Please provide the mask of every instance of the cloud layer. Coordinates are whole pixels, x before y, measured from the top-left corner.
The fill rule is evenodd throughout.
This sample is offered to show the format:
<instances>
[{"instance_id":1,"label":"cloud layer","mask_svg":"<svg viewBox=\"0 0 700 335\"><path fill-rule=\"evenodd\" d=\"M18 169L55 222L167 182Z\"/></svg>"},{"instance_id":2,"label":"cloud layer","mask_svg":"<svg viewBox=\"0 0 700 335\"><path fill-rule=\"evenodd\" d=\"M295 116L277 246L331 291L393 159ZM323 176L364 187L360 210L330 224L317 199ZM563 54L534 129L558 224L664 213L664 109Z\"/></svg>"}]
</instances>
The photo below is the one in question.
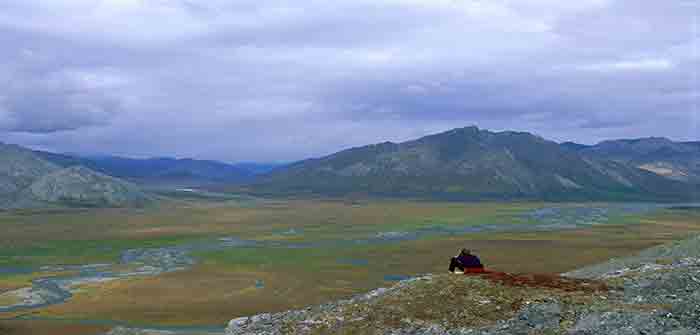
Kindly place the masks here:
<instances>
[{"instance_id":1,"label":"cloud layer","mask_svg":"<svg viewBox=\"0 0 700 335\"><path fill-rule=\"evenodd\" d=\"M591 142L614 137L667 136L678 139L698 138L699 61L698 0L658 1L583 0L572 2L553 0L508 1L416 0L293 1L273 0L208 1L180 0L65 0L13 0L0 3L0 42L3 46L0 74L0 136L2 140L50 150L139 156L170 155L226 160L292 160L325 154L350 146L388 140L399 141L450 128L473 124L488 128L528 130L556 140Z\"/></svg>"}]
</instances>

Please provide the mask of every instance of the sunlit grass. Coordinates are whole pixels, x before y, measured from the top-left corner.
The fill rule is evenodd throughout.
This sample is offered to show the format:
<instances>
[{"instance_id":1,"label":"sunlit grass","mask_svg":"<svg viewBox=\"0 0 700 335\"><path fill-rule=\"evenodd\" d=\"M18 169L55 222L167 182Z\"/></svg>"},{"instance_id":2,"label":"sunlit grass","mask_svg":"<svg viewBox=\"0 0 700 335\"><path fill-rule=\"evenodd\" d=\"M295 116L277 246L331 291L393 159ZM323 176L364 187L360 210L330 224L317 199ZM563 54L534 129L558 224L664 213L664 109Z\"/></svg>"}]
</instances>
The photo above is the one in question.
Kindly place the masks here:
<instances>
[{"instance_id":1,"label":"sunlit grass","mask_svg":"<svg viewBox=\"0 0 700 335\"><path fill-rule=\"evenodd\" d=\"M7 292L5 293L0 293L0 306L8 306L16 304L20 302L21 302L21 298L11 292Z\"/></svg>"}]
</instances>

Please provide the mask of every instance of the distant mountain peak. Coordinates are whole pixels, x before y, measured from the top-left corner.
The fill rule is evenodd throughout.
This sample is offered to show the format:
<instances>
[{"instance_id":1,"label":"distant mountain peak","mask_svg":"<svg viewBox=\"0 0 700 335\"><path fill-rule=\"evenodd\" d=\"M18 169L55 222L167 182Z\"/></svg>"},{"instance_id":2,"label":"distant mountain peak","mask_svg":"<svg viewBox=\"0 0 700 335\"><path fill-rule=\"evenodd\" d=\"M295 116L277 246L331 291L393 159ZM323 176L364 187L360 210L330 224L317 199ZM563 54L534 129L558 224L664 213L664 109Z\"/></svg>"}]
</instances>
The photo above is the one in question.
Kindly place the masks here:
<instances>
[{"instance_id":1,"label":"distant mountain peak","mask_svg":"<svg viewBox=\"0 0 700 335\"><path fill-rule=\"evenodd\" d=\"M328 156L299 162L276 171L254 185L253 189L265 192L298 194L311 193L338 195L363 193L382 196L435 197L451 199L506 199L517 198L555 200L574 199L648 199L670 197L681 197L687 192L685 186L636 167L615 162L586 157L577 151L527 132L509 131L494 132L471 126L458 128L396 144L387 142L344 150Z\"/></svg>"}]
</instances>

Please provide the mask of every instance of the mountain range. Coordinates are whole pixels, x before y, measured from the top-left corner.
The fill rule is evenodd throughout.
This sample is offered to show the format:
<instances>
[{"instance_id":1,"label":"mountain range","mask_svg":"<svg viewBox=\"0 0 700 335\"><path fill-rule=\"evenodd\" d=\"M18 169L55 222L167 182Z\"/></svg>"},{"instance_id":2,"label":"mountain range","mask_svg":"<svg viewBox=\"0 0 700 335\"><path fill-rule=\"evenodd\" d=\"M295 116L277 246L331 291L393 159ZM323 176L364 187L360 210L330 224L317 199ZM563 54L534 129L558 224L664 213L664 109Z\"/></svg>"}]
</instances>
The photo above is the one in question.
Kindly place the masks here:
<instances>
[{"instance_id":1,"label":"mountain range","mask_svg":"<svg viewBox=\"0 0 700 335\"><path fill-rule=\"evenodd\" d=\"M562 144L588 157L607 159L625 163L644 169L675 180L700 183L700 142L675 142L665 138L651 137L649 138L605 141L591 146L582 145L569 142Z\"/></svg>"},{"instance_id":2,"label":"mountain range","mask_svg":"<svg viewBox=\"0 0 700 335\"><path fill-rule=\"evenodd\" d=\"M166 158L137 159L112 156L87 156L34 151L15 145L0 144L0 208L55 206L137 206L154 200L143 190L155 187L197 187L225 189L265 196L400 197L452 200L538 200L561 201L596 200L634 201L697 201L700 187L700 142L675 142L665 138L647 138L604 141L592 146L570 142L557 143L529 133L509 131L494 132L473 127L464 127L400 143L386 142L348 149L320 158L309 159L286 165L249 163L235 164L203 160Z\"/></svg>"},{"instance_id":3,"label":"mountain range","mask_svg":"<svg viewBox=\"0 0 700 335\"><path fill-rule=\"evenodd\" d=\"M345 196L352 195L394 196L462 200L508 200L512 199L563 200L617 200L634 201L657 200L691 200L696 198L698 186L692 178L680 178L657 167L670 165L691 169L700 157L699 147L689 143L664 142L673 144L672 151L665 146L654 145L655 139L627 140L605 142L592 146L569 143L560 144L525 132L493 132L473 127L464 127L402 143L387 142L345 150L325 157L298 162L259 178L249 189L260 194L315 195Z\"/></svg>"},{"instance_id":4,"label":"mountain range","mask_svg":"<svg viewBox=\"0 0 700 335\"><path fill-rule=\"evenodd\" d=\"M282 165L281 164L265 163L246 163L230 164L216 161L204 160L167 158L169 157L139 159L114 156L86 156L67 154L62 154L40 151L34 151L37 155L50 162L63 167L68 167L77 165L86 167L95 171L147 186L162 186L197 187L218 184L236 184L250 181L257 175L266 173Z\"/></svg>"}]
</instances>

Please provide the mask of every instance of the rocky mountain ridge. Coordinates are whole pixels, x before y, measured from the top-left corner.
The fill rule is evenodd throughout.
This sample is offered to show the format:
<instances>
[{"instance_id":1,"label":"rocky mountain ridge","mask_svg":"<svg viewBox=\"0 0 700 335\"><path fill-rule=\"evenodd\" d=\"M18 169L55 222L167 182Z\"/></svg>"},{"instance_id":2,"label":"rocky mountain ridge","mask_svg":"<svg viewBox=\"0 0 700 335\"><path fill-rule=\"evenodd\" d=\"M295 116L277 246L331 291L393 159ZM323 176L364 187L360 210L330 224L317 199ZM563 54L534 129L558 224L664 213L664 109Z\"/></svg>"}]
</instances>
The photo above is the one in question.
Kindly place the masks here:
<instances>
[{"instance_id":1,"label":"rocky mountain ridge","mask_svg":"<svg viewBox=\"0 0 700 335\"><path fill-rule=\"evenodd\" d=\"M621 161L584 155L580 151L528 133L511 131L493 132L475 127L464 127L402 143L387 142L349 149L321 158L302 161L272 172L252 185L252 191L263 194L310 195L330 196L366 195L385 197L407 197L461 200L500 200L525 199L562 201L567 200L681 200L695 196L698 185L669 179L658 174Z\"/></svg>"},{"instance_id":2,"label":"rocky mountain ridge","mask_svg":"<svg viewBox=\"0 0 700 335\"><path fill-rule=\"evenodd\" d=\"M581 145L570 142L561 144L588 157L612 160L626 163L671 179L696 183L700 182L700 147L699 142L677 142L661 137L651 137L647 138L615 140L604 141L592 146Z\"/></svg>"},{"instance_id":3,"label":"rocky mountain ridge","mask_svg":"<svg viewBox=\"0 0 700 335\"><path fill-rule=\"evenodd\" d=\"M152 201L151 197L132 184L91 170L81 166L62 167L43 159L30 150L14 145L0 144L0 208L8 209L25 208L38 208L58 206L103 207L142 206Z\"/></svg>"},{"instance_id":4,"label":"rocky mountain ridge","mask_svg":"<svg viewBox=\"0 0 700 335\"><path fill-rule=\"evenodd\" d=\"M134 185L100 173L81 166L74 166L59 170L39 178L25 190L27 197L48 203L55 203L74 204L78 206L103 207L120 206L140 206L150 201L150 197Z\"/></svg>"}]
</instances>

